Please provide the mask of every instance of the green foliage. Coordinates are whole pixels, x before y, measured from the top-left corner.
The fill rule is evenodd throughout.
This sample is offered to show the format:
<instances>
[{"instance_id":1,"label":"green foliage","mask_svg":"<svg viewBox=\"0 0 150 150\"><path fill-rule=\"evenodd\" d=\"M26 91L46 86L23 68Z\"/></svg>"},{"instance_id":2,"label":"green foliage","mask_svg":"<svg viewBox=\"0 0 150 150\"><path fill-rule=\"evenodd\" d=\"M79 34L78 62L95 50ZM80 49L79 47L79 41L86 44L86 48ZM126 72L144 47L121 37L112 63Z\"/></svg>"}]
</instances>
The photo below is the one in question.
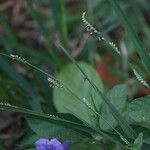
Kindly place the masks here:
<instances>
[{"instance_id":1,"label":"green foliage","mask_svg":"<svg viewBox=\"0 0 150 150\"><path fill-rule=\"evenodd\" d=\"M50 139L51 138L56 138L60 140L61 141L72 140L76 140L77 138L81 138L82 136L82 135L70 129L65 128L61 126L53 124L48 121L44 121L40 119L36 119L32 117L27 117L27 121L29 126L38 136Z\"/></svg>"},{"instance_id":2,"label":"green foliage","mask_svg":"<svg viewBox=\"0 0 150 150\"><path fill-rule=\"evenodd\" d=\"M96 141L92 141L88 139L83 139L85 140L80 140L80 141L75 143L75 144L72 145L70 150L80 150L78 149L83 150L103 150L99 147L101 146L96 143L94 142Z\"/></svg>"},{"instance_id":3,"label":"green foliage","mask_svg":"<svg viewBox=\"0 0 150 150\"><path fill-rule=\"evenodd\" d=\"M46 114L34 111L28 109L22 108L8 104L9 103L0 103L0 110L8 110L22 113L30 117L32 117L36 119L40 119L44 121L49 121L54 124L67 127L71 128L76 130L85 132L90 133L94 133L97 131L92 130L86 126L80 123L76 122L73 121L68 118L69 119L64 119L63 116L63 114L60 114L58 118L57 113L56 115Z\"/></svg>"},{"instance_id":4,"label":"green foliage","mask_svg":"<svg viewBox=\"0 0 150 150\"><path fill-rule=\"evenodd\" d=\"M68 44L67 45L68 41L67 29L66 18L65 7L64 3L66 3L62 0L48 0L49 7L51 8L53 12L53 16L55 24L59 32L60 32L61 38L63 42L63 44L67 46Z\"/></svg>"},{"instance_id":5,"label":"green foliage","mask_svg":"<svg viewBox=\"0 0 150 150\"><path fill-rule=\"evenodd\" d=\"M129 116L136 122L149 124L150 126L150 108L149 110L150 102L150 96L148 96L144 97L138 98L134 100L130 103L129 102L128 112Z\"/></svg>"},{"instance_id":6,"label":"green foliage","mask_svg":"<svg viewBox=\"0 0 150 150\"><path fill-rule=\"evenodd\" d=\"M40 31L43 35L45 39L48 49L49 52L54 62L55 63L59 66L61 65L61 61L59 57L58 58L58 54L54 51L53 51L49 49L54 47L52 42L52 38L48 33L46 30L46 26L45 28L44 24L41 24L42 20L37 11L32 5L33 5L32 2L27 0L28 7L27 8L29 12L32 16L38 25Z\"/></svg>"},{"instance_id":7,"label":"green foliage","mask_svg":"<svg viewBox=\"0 0 150 150\"><path fill-rule=\"evenodd\" d=\"M23 55L32 56L30 57L35 58L41 61L43 61L47 63L50 63L50 60L46 57L38 53L37 53L35 49L27 46L20 42L15 35L15 34L12 30L10 24L8 23L8 19L7 17L2 15L1 17L0 15L0 24L4 29L5 33L5 37L4 38L0 38L0 44L4 45L5 48L5 45L8 45L10 49L11 48L14 52L14 48L16 52L18 55Z\"/></svg>"},{"instance_id":8,"label":"green foliage","mask_svg":"<svg viewBox=\"0 0 150 150\"><path fill-rule=\"evenodd\" d=\"M149 56L147 51L145 49L141 43L141 42L138 37L135 31L134 31L132 26L131 26L127 17L122 10L119 5L117 1L118 0L110 0L110 1L112 5L112 6L121 20L123 24L123 25L127 31L130 37L134 43L137 49L136 50L139 55L140 56L142 61L143 61L144 65L149 73L150 73L150 56Z\"/></svg>"},{"instance_id":9,"label":"green foliage","mask_svg":"<svg viewBox=\"0 0 150 150\"><path fill-rule=\"evenodd\" d=\"M20 75L8 64L1 58L0 59L0 68L4 70L10 78L11 77L15 82L16 80L16 82L24 91L30 95L32 99L28 100L25 102L23 103L28 103L28 104L33 110L42 111L41 108L40 102L39 101L39 97L38 99L39 95L38 94L33 88L27 80Z\"/></svg>"},{"instance_id":10,"label":"green foliage","mask_svg":"<svg viewBox=\"0 0 150 150\"><path fill-rule=\"evenodd\" d=\"M97 118L93 112L83 103L83 98L86 98L93 108L99 111L101 106L101 101L102 101L100 97L96 95L93 89L87 81L82 74L74 64L68 64L66 67L65 65L57 76L57 78L61 80L65 85L66 86L78 96L81 100L80 100L76 97L70 93L59 88L55 88L54 91L54 102L55 106L59 112L68 113L70 113L69 109L70 110L75 114L79 116L82 119L86 121L90 124L94 126L98 126L96 125L99 124ZM99 77L95 70L89 65L85 63L79 63L83 69L92 79L95 84L103 91L103 87L102 82Z\"/></svg>"},{"instance_id":11,"label":"green foliage","mask_svg":"<svg viewBox=\"0 0 150 150\"><path fill-rule=\"evenodd\" d=\"M28 109L22 108L8 104L9 103L0 103L0 110L5 110L14 111L16 112L25 114L25 115L36 119L40 119L44 121L48 121L54 124L66 127L70 127L68 128L83 132L88 133L92 135L93 134L99 134L103 136L112 141L116 142L121 145L122 145L122 142L117 135L107 132L101 131L103 130L99 130L96 128L89 125L85 120L84 123L86 124L81 124L81 121L80 123L76 121L76 118L73 122L73 119L68 119L71 117L64 117L63 114L54 114L56 115L46 114L34 111Z\"/></svg>"},{"instance_id":12,"label":"green foliage","mask_svg":"<svg viewBox=\"0 0 150 150\"><path fill-rule=\"evenodd\" d=\"M11 55L13 59L23 63L23 67L18 65L18 63L14 63L14 67L10 66L7 61L0 58L0 71L3 71L0 77L0 97L2 101L0 104L0 110L13 111L23 113L30 129L34 132L25 137L21 143L20 149L33 149L35 141L40 138L57 138L62 141L70 139L75 140L70 150L77 150L81 149L94 150L108 149L119 150L123 149L134 150L150 150L150 113L149 109L150 103L150 96L135 99L127 105L127 97L131 92L125 84L119 84L104 93L104 86L99 76L92 66L88 65L89 61L93 63L98 54L96 50L100 52L102 62L104 53L116 60L116 64L120 67L121 62L120 58L124 60L120 46L122 41L125 43L128 55L130 60L136 50L149 74L150 72L150 58L146 49L150 48L149 40L150 36L150 31L148 23L145 16L145 12L149 10L149 5L147 0L120 1L114 0L107 1L103 0L93 0L95 1L86 0L78 2L79 6L75 5L71 6L69 1L59 0L33 1L27 0L27 4L23 8L26 12L24 19L29 21L23 23L16 32L11 23L11 15L1 13L0 20L0 26L4 31L4 36L0 37L0 41L2 52L7 53L5 56L9 57L11 53L16 55ZM27 25L36 25L35 32L37 34L37 25L41 35L35 48L27 42L21 39L20 36L27 31L20 33L20 27ZM140 63L132 62L127 70L127 75L130 70L134 68L140 71L140 74L134 71L136 78L144 85L149 87L148 83L143 79L144 75L141 72L145 72ZM86 44L87 35L82 32L80 27L81 19L81 13L83 10L82 2L87 12L87 18L91 20L95 27L86 20L84 12L82 18L83 22L86 26L86 30L97 38L89 39ZM114 9L119 17L128 34L120 35L120 23L110 8ZM63 66L66 61L60 51L56 51L57 48L63 50L73 63ZM118 58L110 51L106 52L107 48L100 47L100 44L108 45L108 49L112 48L121 56ZM108 68L114 72L122 73L115 65L115 70L111 64ZM40 73L37 76L34 71L24 67L24 65L28 65ZM22 75L17 73L18 68L23 68L26 72ZM30 61L22 62L21 56L29 57ZM8 86L15 87L16 94L10 92ZM74 59L88 61L88 63L82 62L77 63ZM115 30L119 31L116 39L113 35ZM42 70L46 70L58 78L55 78ZM62 42L65 48L70 48L69 52L60 44L59 40ZM4 98L8 99L13 105L6 103ZM141 34L142 43L138 38L137 34ZM0 149L3 149L3 144L0 140ZM20 96L18 92L17 88L23 92ZM134 29L130 24L134 22ZM101 33L96 28L100 28ZM33 62L37 67L32 65ZM114 39L117 42L113 43ZM120 77L116 76L117 80Z\"/></svg>"},{"instance_id":13,"label":"green foliage","mask_svg":"<svg viewBox=\"0 0 150 150\"><path fill-rule=\"evenodd\" d=\"M116 86L115 86L110 90L108 91L106 95L107 97L110 101L117 109L121 114L123 114L125 110L126 104L127 104L126 102L129 90L127 86L125 84L121 84ZM111 123L111 126L116 127L117 123L116 121L110 112L106 104L103 101L101 109L101 114L105 120L107 120L110 125ZM106 123L103 119L100 119L100 124L101 128L105 130L107 129L111 129Z\"/></svg>"},{"instance_id":14,"label":"green foliage","mask_svg":"<svg viewBox=\"0 0 150 150\"><path fill-rule=\"evenodd\" d=\"M29 133L25 135L22 140L20 144L18 145L18 149L23 150L35 150L35 145L34 144L38 139L43 138L45 137L43 137L33 133L27 132Z\"/></svg>"},{"instance_id":15,"label":"green foliage","mask_svg":"<svg viewBox=\"0 0 150 150\"><path fill-rule=\"evenodd\" d=\"M132 150L141 150L143 143L143 134L141 132L135 140L132 147Z\"/></svg>"},{"instance_id":16,"label":"green foliage","mask_svg":"<svg viewBox=\"0 0 150 150\"><path fill-rule=\"evenodd\" d=\"M100 90L92 81L80 66L75 60L67 51L65 48L60 45L59 46L63 51L70 59L76 66L87 80L95 91L99 96L100 97L101 97L104 102L108 107L110 111L114 117L118 122L118 123L121 127L126 135L131 138L135 138L136 134L132 128L128 123L125 119L124 121L124 119L120 113L113 105L105 95L103 95L103 94ZM121 136L122 137L120 138L125 140L124 142L126 143L126 140Z\"/></svg>"}]
</instances>

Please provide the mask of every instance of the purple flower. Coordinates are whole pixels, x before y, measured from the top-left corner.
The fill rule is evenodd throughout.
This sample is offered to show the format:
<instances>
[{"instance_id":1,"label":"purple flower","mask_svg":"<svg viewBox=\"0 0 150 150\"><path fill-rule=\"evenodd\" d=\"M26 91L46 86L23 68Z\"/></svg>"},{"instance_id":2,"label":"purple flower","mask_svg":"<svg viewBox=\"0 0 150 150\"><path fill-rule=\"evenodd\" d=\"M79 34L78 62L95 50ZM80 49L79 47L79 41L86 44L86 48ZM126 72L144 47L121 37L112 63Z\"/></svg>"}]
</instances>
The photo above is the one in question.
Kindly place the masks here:
<instances>
[{"instance_id":1,"label":"purple flower","mask_svg":"<svg viewBox=\"0 0 150 150\"><path fill-rule=\"evenodd\" d=\"M69 149L73 143L73 141L66 141L66 142L62 144L62 145L64 149L65 150L69 150Z\"/></svg>"},{"instance_id":2,"label":"purple flower","mask_svg":"<svg viewBox=\"0 0 150 150\"><path fill-rule=\"evenodd\" d=\"M62 144L56 139L50 139L52 140L44 139L41 139L37 140L35 144L36 150L69 150L70 146L74 143L70 141L66 141L66 142Z\"/></svg>"}]
</instances>

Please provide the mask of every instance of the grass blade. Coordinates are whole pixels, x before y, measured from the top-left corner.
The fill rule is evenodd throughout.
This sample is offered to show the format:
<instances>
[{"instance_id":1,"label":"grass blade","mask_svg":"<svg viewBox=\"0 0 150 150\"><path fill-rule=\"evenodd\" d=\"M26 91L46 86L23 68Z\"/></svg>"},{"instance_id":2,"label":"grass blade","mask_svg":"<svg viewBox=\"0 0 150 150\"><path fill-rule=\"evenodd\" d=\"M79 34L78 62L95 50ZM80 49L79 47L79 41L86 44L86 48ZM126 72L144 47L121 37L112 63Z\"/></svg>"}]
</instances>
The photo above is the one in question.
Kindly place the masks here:
<instances>
[{"instance_id":1,"label":"grass blade","mask_svg":"<svg viewBox=\"0 0 150 150\"><path fill-rule=\"evenodd\" d=\"M26 80L20 75L8 64L1 58L0 59L0 68L5 71L5 73L15 81L16 81L17 84L28 94L32 97L32 100L29 100L27 101L29 105L30 105L32 109L38 111L42 111L40 103L38 99L39 99L39 96L37 92L35 91L34 90L28 81Z\"/></svg>"},{"instance_id":2,"label":"grass blade","mask_svg":"<svg viewBox=\"0 0 150 150\"><path fill-rule=\"evenodd\" d=\"M127 31L129 35L136 47L136 50L144 64L145 67L148 72L150 73L150 56L149 56L147 51L146 50L143 46L141 42L138 37L133 28L129 22L128 18L127 17L121 9L117 1L115 0L110 0L110 2L112 5L112 6L116 12L123 24L123 25Z\"/></svg>"},{"instance_id":3,"label":"grass blade","mask_svg":"<svg viewBox=\"0 0 150 150\"><path fill-rule=\"evenodd\" d=\"M64 45L67 46L68 41L67 28L65 16L66 16L65 11L65 7L64 0L48 0L49 6L52 10L53 12L53 18L55 22L55 24L57 28L60 33L61 39L62 40Z\"/></svg>"},{"instance_id":4,"label":"grass blade","mask_svg":"<svg viewBox=\"0 0 150 150\"><path fill-rule=\"evenodd\" d=\"M58 55L57 54L54 50L52 50L53 48L52 47L53 47L53 44L52 44L52 39L50 38L49 33L46 30L43 23L42 23L42 20L40 18L39 14L37 12L35 9L32 5L31 1L27 1L27 3L28 5L27 5L28 6L27 9L29 12L31 14L35 21L36 21L37 24L38 24L38 26L41 33L42 33L46 41L46 44L47 44L50 54L52 57L53 60L54 60L54 62L56 62L56 64L58 64L58 66L61 66L61 61ZM52 49L49 49L49 48L52 48Z\"/></svg>"},{"instance_id":5,"label":"grass blade","mask_svg":"<svg viewBox=\"0 0 150 150\"><path fill-rule=\"evenodd\" d=\"M47 63L51 63L50 59L48 57L44 57L44 56L38 53L37 52L35 49L31 48L28 47L23 45L24 44L19 43L16 37L12 31L10 26L7 22L5 17L4 16L0 16L0 23L3 27L6 35L6 37L0 38L0 44L4 45L8 45L8 44L13 48L14 48L17 54L20 55L20 53L23 55L27 55L33 58L37 57L35 58L42 61L43 61Z\"/></svg>"}]
</instances>

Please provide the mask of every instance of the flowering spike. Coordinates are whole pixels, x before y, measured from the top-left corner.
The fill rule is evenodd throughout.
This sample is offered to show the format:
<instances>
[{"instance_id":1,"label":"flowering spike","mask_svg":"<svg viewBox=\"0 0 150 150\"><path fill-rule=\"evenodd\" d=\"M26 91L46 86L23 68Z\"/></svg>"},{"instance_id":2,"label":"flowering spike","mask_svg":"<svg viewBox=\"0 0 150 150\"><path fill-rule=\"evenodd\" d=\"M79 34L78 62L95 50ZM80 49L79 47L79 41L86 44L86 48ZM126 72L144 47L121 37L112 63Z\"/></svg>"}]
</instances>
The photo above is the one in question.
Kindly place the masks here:
<instances>
[{"instance_id":1,"label":"flowering spike","mask_svg":"<svg viewBox=\"0 0 150 150\"><path fill-rule=\"evenodd\" d=\"M23 63L27 63L27 61L23 58L19 57L21 56L11 54L10 57L14 60L16 60Z\"/></svg>"},{"instance_id":2,"label":"flowering spike","mask_svg":"<svg viewBox=\"0 0 150 150\"><path fill-rule=\"evenodd\" d=\"M111 42L107 43L114 49L112 50L116 50L114 51L119 54L120 55L121 55L119 49L118 51L118 47L114 44L116 43Z\"/></svg>"},{"instance_id":3,"label":"flowering spike","mask_svg":"<svg viewBox=\"0 0 150 150\"><path fill-rule=\"evenodd\" d=\"M117 46L112 42L105 41L107 40L102 36L100 32L87 21L85 17L86 13L87 12L83 12L82 16L82 20L83 22L86 26L86 31L88 31L90 35L94 34L100 42L102 39L104 41L108 44L113 48L113 51L114 49L116 53L117 52L120 56L120 51L119 51Z\"/></svg>"},{"instance_id":4,"label":"flowering spike","mask_svg":"<svg viewBox=\"0 0 150 150\"><path fill-rule=\"evenodd\" d=\"M12 106L8 103L0 102L0 105L8 106Z\"/></svg>"},{"instance_id":5,"label":"flowering spike","mask_svg":"<svg viewBox=\"0 0 150 150\"><path fill-rule=\"evenodd\" d=\"M87 21L85 17L86 13L87 12L83 12L82 16L82 20L83 22L86 26L86 31L88 31L90 35L94 35L93 34L99 39L97 40L105 40L104 37L102 37L100 32Z\"/></svg>"},{"instance_id":6,"label":"flowering spike","mask_svg":"<svg viewBox=\"0 0 150 150\"><path fill-rule=\"evenodd\" d=\"M142 77L134 68L133 71L133 72L135 76L140 83L148 88L150 88L150 86L148 84Z\"/></svg>"},{"instance_id":7,"label":"flowering spike","mask_svg":"<svg viewBox=\"0 0 150 150\"><path fill-rule=\"evenodd\" d=\"M59 117L51 114L47 114L51 119L55 119L54 120L59 118Z\"/></svg>"},{"instance_id":8,"label":"flowering spike","mask_svg":"<svg viewBox=\"0 0 150 150\"><path fill-rule=\"evenodd\" d=\"M50 85L50 87L55 88L55 87L62 88L63 88L63 86L60 82L59 80L50 78L49 76L47 79L49 81Z\"/></svg>"}]
</instances>

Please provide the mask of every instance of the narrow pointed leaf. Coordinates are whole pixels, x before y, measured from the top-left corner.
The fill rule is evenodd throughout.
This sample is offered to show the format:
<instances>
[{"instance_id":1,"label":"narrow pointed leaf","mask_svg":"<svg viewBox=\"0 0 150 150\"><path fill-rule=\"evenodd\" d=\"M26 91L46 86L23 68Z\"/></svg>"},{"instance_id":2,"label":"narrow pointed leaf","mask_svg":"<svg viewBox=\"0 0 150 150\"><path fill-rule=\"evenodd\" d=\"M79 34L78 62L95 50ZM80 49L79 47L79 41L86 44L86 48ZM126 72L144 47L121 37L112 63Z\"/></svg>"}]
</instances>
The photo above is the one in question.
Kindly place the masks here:
<instances>
[{"instance_id":1,"label":"narrow pointed leaf","mask_svg":"<svg viewBox=\"0 0 150 150\"><path fill-rule=\"evenodd\" d=\"M148 55L148 51L146 51L146 50L143 46L136 33L130 23L127 17L120 7L117 1L118 0L110 0L110 2L112 5L112 6L116 12L122 22L123 25L127 31L131 39L135 45L136 49L136 50L144 64L145 67L150 74L150 56Z\"/></svg>"},{"instance_id":2,"label":"narrow pointed leaf","mask_svg":"<svg viewBox=\"0 0 150 150\"><path fill-rule=\"evenodd\" d=\"M13 68L8 64L1 58L0 59L0 68L5 71L5 73L15 81L16 81L16 82L23 90L24 91L30 96L31 96L31 99L27 100L27 102L32 109L38 111L42 111L41 106L39 100L39 96L38 94L33 88L28 81L16 72L14 68Z\"/></svg>"}]
</instances>

